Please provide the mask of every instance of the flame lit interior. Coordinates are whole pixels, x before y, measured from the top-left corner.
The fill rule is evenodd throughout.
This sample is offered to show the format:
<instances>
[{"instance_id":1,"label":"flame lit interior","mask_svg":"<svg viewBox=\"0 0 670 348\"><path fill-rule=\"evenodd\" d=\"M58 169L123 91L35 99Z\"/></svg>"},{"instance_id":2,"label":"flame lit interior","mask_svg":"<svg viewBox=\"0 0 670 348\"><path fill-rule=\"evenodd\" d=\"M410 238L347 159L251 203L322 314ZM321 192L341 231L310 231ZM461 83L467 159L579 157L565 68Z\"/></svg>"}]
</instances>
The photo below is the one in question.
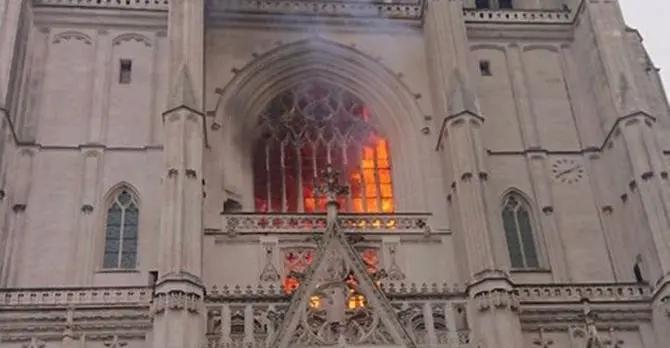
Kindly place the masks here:
<instances>
[{"instance_id":1,"label":"flame lit interior","mask_svg":"<svg viewBox=\"0 0 670 348\"><path fill-rule=\"evenodd\" d=\"M325 198L315 193L316 179L328 163L343 174L340 178L350 189L350 193L339 199L342 211L361 213L394 212L394 204L388 141L378 131L372 122L368 109L360 100L347 91L327 84L309 81L283 93L270 102L259 124L261 135L254 152L254 195L256 212L319 212L325 210Z\"/></svg>"},{"instance_id":2,"label":"flame lit interior","mask_svg":"<svg viewBox=\"0 0 670 348\"><path fill-rule=\"evenodd\" d=\"M294 277L289 274L293 272L304 273L314 260L315 250L310 248L306 248L301 250L293 250L285 252L284 261L284 280L283 280L285 292L289 294L293 293L300 286L300 282ZM364 295L357 293L358 281L352 272L350 273L344 281L348 284L350 293L347 302L347 309L353 310L367 306ZM378 249L366 248L359 252L361 257L365 265L369 274L374 274L378 269ZM310 296L309 307L313 309L320 309L322 304L320 296Z\"/></svg>"}]
</instances>

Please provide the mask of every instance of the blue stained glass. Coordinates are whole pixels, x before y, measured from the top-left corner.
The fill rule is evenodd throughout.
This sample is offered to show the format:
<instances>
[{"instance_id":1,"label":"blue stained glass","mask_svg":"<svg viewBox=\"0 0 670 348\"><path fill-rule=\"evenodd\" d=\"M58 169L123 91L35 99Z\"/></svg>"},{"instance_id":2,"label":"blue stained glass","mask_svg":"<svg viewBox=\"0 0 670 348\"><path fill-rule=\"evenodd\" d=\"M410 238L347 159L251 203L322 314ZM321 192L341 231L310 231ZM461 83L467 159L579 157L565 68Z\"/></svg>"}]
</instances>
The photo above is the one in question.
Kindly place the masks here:
<instances>
[{"instance_id":1,"label":"blue stained glass","mask_svg":"<svg viewBox=\"0 0 670 348\"><path fill-rule=\"evenodd\" d=\"M110 253L117 253L119 250L119 240L107 240L105 244L105 252Z\"/></svg>"},{"instance_id":2,"label":"blue stained glass","mask_svg":"<svg viewBox=\"0 0 670 348\"><path fill-rule=\"evenodd\" d=\"M502 213L503 225L505 232L508 250L510 256L511 266L514 268L539 268L539 259L535 244L529 208L525 200L515 195L513 195L507 198L505 206Z\"/></svg>"},{"instance_id":3,"label":"blue stained glass","mask_svg":"<svg viewBox=\"0 0 670 348\"><path fill-rule=\"evenodd\" d=\"M518 219L518 223L522 240L523 248L526 259L525 266L531 268L535 268L539 267L539 263L535 246L532 229L530 221L530 217L525 207L521 207L517 213Z\"/></svg>"},{"instance_id":4,"label":"blue stained glass","mask_svg":"<svg viewBox=\"0 0 670 348\"><path fill-rule=\"evenodd\" d=\"M117 268L118 266L118 253L105 253L103 261L103 268L109 269L110 268Z\"/></svg>"},{"instance_id":5,"label":"blue stained glass","mask_svg":"<svg viewBox=\"0 0 670 348\"><path fill-rule=\"evenodd\" d=\"M122 210L120 206L118 204L114 203L108 210L107 219L107 226L120 226L121 224L122 214Z\"/></svg>"},{"instance_id":6,"label":"blue stained glass","mask_svg":"<svg viewBox=\"0 0 670 348\"><path fill-rule=\"evenodd\" d=\"M122 254L121 263L121 268L127 269L131 269L135 268L136 264L136 253L124 253Z\"/></svg>"},{"instance_id":7,"label":"blue stained glass","mask_svg":"<svg viewBox=\"0 0 670 348\"><path fill-rule=\"evenodd\" d=\"M138 221L139 213L138 209L133 205L126 209L124 218L125 218L124 222L126 226L128 225L132 225L136 226L138 225Z\"/></svg>"},{"instance_id":8,"label":"blue stained glass","mask_svg":"<svg viewBox=\"0 0 670 348\"><path fill-rule=\"evenodd\" d=\"M126 253L126 252L131 253L136 253L137 249L137 240L125 240L124 238L123 248L123 252Z\"/></svg>"},{"instance_id":9,"label":"blue stained glass","mask_svg":"<svg viewBox=\"0 0 670 348\"><path fill-rule=\"evenodd\" d=\"M108 225L107 230L107 239L116 240L118 240L120 237L120 226L116 225Z\"/></svg>"},{"instance_id":10,"label":"blue stained glass","mask_svg":"<svg viewBox=\"0 0 670 348\"><path fill-rule=\"evenodd\" d=\"M520 242L518 238L517 230L516 225L516 220L514 212L508 209L504 209L502 214L503 220L503 224L507 241L508 250L510 257L511 264L513 268L523 268L523 257L520 246Z\"/></svg>"}]
</instances>

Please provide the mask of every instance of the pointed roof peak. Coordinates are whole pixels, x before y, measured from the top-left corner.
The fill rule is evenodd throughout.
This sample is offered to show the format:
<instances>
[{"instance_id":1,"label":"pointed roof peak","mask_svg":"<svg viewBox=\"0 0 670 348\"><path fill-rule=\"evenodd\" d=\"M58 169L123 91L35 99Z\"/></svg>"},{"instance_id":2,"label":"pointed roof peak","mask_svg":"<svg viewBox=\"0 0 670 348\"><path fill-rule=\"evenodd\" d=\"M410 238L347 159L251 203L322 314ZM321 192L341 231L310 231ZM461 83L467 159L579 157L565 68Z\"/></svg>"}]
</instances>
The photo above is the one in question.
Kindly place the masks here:
<instances>
[{"instance_id":1,"label":"pointed roof peak","mask_svg":"<svg viewBox=\"0 0 670 348\"><path fill-rule=\"evenodd\" d=\"M402 325L395 311L370 274L358 251L348 242L345 234L341 232L337 224L332 224L326 231L324 238L317 251L315 259L306 272L299 287L293 295L283 324L279 329L271 348L286 348L290 346L332 346L343 347L351 345L381 344L415 348L416 344Z\"/></svg>"},{"instance_id":2,"label":"pointed roof peak","mask_svg":"<svg viewBox=\"0 0 670 348\"><path fill-rule=\"evenodd\" d=\"M186 107L195 111L201 110L197 102L193 88L193 83L188 69L185 63L183 64L179 72L175 83L172 87L172 92L169 100L168 101L168 106L167 110L173 110L182 107Z\"/></svg>"}]
</instances>

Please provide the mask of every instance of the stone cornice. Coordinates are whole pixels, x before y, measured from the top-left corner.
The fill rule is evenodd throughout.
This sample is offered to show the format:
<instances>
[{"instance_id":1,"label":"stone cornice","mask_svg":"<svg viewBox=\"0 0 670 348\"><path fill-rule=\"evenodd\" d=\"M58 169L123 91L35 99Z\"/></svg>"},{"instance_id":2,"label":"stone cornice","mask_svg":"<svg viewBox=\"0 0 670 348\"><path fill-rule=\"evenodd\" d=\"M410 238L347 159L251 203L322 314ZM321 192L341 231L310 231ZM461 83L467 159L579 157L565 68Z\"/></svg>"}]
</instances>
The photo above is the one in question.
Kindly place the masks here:
<instances>
[{"instance_id":1,"label":"stone cornice","mask_svg":"<svg viewBox=\"0 0 670 348\"><path fill-rule=\"evenodd\" d=\"M266 25L270 23L331 24L353 26L388 26L389 22L403 23L413 26L422 26L427 4L427 0L408 0L398 3L388 3L381 0L366 1L354 0L318 0L309 1L279 0L208 0L206 4L209 24L214 25L218 23L229 25L237 23L243 26ZM169 7L169 0L146 1L142 0L117 1L112 0L91 1L87 0L33 0L34 6L39 12L57 15L62 14L63 20L77 22L79 16L83 22L92 23L89 16L82 15L96 10L107 20L114 22L113 17L128 18L128 13L134 12L134 16L153 16L159 14L163 22ZM568 10L481 9L463 8L463 18L466 24L475 27L505 25L514 25L528 29L546 26L573 27L584 8L584 1L581 1L577 8ZM60 21L52 16L50 22Z\"/></svg>"}]
</instances>

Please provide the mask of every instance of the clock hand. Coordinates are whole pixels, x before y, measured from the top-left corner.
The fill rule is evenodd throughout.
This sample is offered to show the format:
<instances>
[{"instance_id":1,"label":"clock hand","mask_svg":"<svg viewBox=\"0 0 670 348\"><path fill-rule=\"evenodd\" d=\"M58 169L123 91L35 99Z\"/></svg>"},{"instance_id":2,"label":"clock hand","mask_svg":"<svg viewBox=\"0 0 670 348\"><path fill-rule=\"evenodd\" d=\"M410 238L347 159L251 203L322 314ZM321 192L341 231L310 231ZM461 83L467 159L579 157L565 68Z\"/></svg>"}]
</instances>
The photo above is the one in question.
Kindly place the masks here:
<instances>
[{"instance_id":1,"label":"clock hand","mask_svg":"<svg viewBox=\"0 0 670 348\"><path fill-rule=\"evenodd\" d=\"M556 175L556 178L559 178L566 174L567 174L573 171L579 167L577 166L575 166L573 167L563 171Z\"/></svg>"}]
</instances>

